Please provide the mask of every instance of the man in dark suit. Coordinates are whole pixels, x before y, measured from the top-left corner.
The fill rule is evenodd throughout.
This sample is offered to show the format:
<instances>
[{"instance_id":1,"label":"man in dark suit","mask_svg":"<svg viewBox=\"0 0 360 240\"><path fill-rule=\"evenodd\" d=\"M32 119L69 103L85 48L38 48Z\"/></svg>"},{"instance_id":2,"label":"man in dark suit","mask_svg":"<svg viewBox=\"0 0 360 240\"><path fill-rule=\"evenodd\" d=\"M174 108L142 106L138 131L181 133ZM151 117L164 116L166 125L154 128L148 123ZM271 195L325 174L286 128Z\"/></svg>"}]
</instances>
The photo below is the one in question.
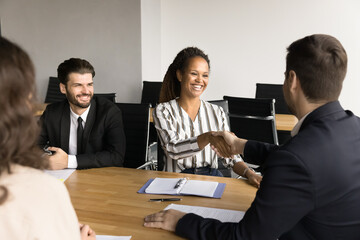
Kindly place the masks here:
<instances>
[{"instance_id":1,"label":"man in dark suit","mask_svg":"<svg viewBox=\"0 0 360 240\"><path fill-rule=\"evenodd\" d=\"M340 42L329 35L312 35L299 40L291 44L288 49L284 86L284 95L290 110L300 120L292 132L292 138L282 147L238 138L228 132L217 133L216 136L222 136L229 145L228 149L214 147L218 154L227 157L236 154L243 154L247 161L264 165L264 176L252 205L239 223L222 223L213 219L205 219L194 214L187 214L173 210L150 215L145 218L145 226L161 228L174 231L180 236L191 239L290 239L294 240L319 239L360 239L360 183L358 179L360 175L360 120L349 111L345 111L338 101L347 67L347 55Z\"/></svg>"},{"instance_id":2,"label":"man in dark suit","mask_svg":"<svg viewBox=\"0 0 360 240\"><path fill-rule=\"evenodd\" d=\"M93 66L86 60L76 58L72 58L60 64L57 70L60 83L60 91L66 95L66 100L48 105L41 118L42 130L40 135L39 144L43 147L46 145L51 146L47 149L54 152L49 158L50 164L50 169L76 168L80 169L85 168L105 167L114 166L123 166L125 151L125 137L123 129L122 116L120 109L113 103L107 99L94 97L93 80L95 73Z\"/></svg>"}]
</instances>

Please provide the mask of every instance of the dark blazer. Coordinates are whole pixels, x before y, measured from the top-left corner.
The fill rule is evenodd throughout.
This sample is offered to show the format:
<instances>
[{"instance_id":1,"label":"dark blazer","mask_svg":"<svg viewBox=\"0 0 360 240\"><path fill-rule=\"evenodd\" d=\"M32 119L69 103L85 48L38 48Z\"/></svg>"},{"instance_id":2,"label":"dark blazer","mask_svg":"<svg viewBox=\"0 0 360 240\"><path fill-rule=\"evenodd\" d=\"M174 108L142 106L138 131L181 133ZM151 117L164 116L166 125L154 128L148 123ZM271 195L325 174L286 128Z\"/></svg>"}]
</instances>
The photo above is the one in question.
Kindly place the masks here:
<instances>
[{"instance_id":1,"label":"dark blazer","mask_svg":"<svg viewBox=\"0 0 360 240\"><path fill-rule=\"evenodd\" d=\"M84 154L77 155L78 169L89 168L117 166L123 166L125 151L125 137L123 129L122 115L120 109L115 104L104 98L94 97L91 102L91 106L87 118L84 130L83 141L82 140ZM70 121L70 107L68 101L64 101L55 103L48 105L40 119L42 127L39 141L39 145L42 147L47 144L51 146L58 147L68 153L69 149Z\"/></svg>"},{"instance_id":2,"label":"dark blazer","mask_svg":"<svg viewBox=\"0 0 360 240\"><path fill-rule=\"evenodd\" d=\"M216 220L206 219L193 214L187 214L178 222L176 233L184 237L192 239L257 239L261 240L272 239L285 239L298 240L314 239L319 240L344 239L351 240L360 239L360 120L349 111L344 111L337 100L320 107L309 114L305 119L298 134L287 143L280 147L248 140L244 152L245 158L255 163L264 163L264 174L261 185L251 206L240 223L222 223Z\"/></svg>"}]
</instances>

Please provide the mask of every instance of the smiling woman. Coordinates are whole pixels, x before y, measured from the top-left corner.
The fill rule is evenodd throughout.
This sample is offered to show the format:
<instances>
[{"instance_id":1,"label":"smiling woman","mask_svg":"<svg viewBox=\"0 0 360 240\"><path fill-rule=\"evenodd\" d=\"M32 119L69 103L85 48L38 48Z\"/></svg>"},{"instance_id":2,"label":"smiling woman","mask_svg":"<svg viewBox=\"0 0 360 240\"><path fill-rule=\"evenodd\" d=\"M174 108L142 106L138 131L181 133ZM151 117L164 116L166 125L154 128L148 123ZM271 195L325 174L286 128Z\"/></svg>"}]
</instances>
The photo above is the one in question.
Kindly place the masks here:
<instances>
[{"instance_id":1,"label":"smiling woman","mask_svg":"<svg viewBox=\"0 0 360 240\"><path fill-rule=\"evenodd\" d=\"M199 99L209 83L210 63L208 56L201 50L195 47L188 47L179 52L170 66L164 78L160 95L159 103L153 112L153 117L155 126L159 134L162 146L167 156L166 171L179 171L186 173L219 176L223 176L218 169L218 158L215 152L211 148L209 143L220 142L225 149L227 146L222 138L212 136L212 131L220 131L229 130L227 118L222 108ZM246 174L252 184L258 185L262 178L251 171L244 171L248 168L239 156L232 159L223 159L224 166L233 167L234 171L240 175Z\"/></svg>"}]
</instances>

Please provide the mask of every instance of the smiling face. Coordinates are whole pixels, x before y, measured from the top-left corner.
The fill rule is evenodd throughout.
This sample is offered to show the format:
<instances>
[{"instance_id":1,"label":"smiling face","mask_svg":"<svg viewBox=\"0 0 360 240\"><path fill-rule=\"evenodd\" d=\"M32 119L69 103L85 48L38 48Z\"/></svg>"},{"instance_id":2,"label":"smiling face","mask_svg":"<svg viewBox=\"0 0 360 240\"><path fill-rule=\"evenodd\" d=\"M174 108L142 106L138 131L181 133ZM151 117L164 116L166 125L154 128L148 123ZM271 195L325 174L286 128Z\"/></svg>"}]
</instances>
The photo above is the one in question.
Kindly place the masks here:
<instances>
[{"instance_id":1,"label":"smiling face","mask_svg":"<svg viewBox=\"0 0 360 240\"><path fill-rule=\"evenodd\" d=\"M91 99L92 99L94 90L93 89L93 81L91 73L79 74L81 73L70 73L68 76L68 81L66 86L60 82L60 89L62 93L66 95L72 110L77 114L80 115L89 107Z\"/></svg>"},{"instance_id":2,"label":"smiling face","mask_svg":"<svg viewBox=\"0 0 360 240\"><path fill-rule=\"evenodd\" d=\"M181 85L181 89L180 98L199 98L206 88L208 84L209 74L209 68L208 64L204 58L200 57L194 57L188 60L188 65L182 73L179 69L177 72L177 77Z\"/></svg>"}]
</instances>

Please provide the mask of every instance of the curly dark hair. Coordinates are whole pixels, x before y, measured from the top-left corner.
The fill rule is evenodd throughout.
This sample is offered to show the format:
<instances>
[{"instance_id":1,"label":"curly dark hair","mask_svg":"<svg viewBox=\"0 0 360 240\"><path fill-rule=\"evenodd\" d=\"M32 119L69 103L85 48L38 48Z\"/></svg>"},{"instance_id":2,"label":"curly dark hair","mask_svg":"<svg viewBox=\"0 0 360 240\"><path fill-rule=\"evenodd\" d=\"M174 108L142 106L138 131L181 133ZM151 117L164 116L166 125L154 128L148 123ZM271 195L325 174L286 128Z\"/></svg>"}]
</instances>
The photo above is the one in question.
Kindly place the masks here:
<instances>
[{"instance_id":1,"label":"curly dark hair","mask_svg":"<svg viewBox=\"0 0 360 240\"><path fill-rule=\"evenodd\" d=\"M46 168L48 164L47 159L42 157L42 153L37 144L37 139L39 132L39 127L33 113L32 107L35 103L35 98L36 94L35 87L35 75L33 65L28 55L20 47L4 38L0 37L0 128L0 175L6 171L10 174L11 170L10 165L13 163L40 169ZM0 205L7 199L8 191L6 186L0 186Z\"/></svg>"},{"instance_id":2,"label":"curly dark hair","mask_svg":"<svg viewBox=\"0 0 360 240\"><path fill-rule=\"evenodd\" d=\"M167 102L180 96L181 86L179 81L176 75L176 71L179 70L183 73L187 67L190 59L196 57L200 57L207 61L210 70L210 61L207 55L203 51L196 47L187 47L178 53L172 63L169 67L166 73L163 81L159 99L159 103Z\"/></svg>"}]
</instances>

